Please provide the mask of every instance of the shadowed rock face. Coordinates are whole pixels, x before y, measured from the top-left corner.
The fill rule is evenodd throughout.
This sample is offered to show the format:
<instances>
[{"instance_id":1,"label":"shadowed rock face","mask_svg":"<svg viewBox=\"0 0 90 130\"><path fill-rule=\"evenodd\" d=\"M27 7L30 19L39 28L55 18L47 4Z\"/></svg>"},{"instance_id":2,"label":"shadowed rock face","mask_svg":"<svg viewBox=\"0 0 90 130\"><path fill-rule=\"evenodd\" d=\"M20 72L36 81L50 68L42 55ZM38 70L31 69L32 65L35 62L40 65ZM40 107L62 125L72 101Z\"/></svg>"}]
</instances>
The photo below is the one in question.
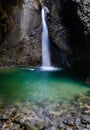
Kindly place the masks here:
<instances>
[{"instance_id":1,"label":"shadowed rock face","mask_svg":"<svg viewBox=\"0 0 90 130\"><path fill-rule=\"evenodd\" d=\"M55 0L45 0L47 1L43 1L44 5L48 7L50 11L49 18L48 16L49 24L49 31L51 46L51 51L52 65L58 66L62 66L65 68L73 69L75 71L81 73L85 75L85 74L89 73L90 67L89 69L90 63L89 49L90 47L90 27L89 23L90 21L89 17L90 13L90 4L89 0L81 0L83 1L75 0L77 1L68 0L64 1L60 0L53 1ZM0 65L17 65L34 66L41 65L41 29L42 31L41 24L41 13L40 8L41 8L37 0L27 0L22 6L22 8L19 7L15 5L10 7L12 7L12 8L10 13L7 13L9 17L5 19L3 17L0 21L0 29L1 27L0 34L0 42L1 40L0 49ZM0 15L2 15L3 14L1 10L0 11ZM28 16L26 16L25 16L25 9L26 11L26 15L27 15L28 12ZM9 7L10 3L7 3L8 7ZM1 6L5 3L1 3L0 6ZM5 10L3 5L2 10ZM25 18L26 22L24 20ZM29 18L28 20L26 19Z\"/></svg>"},{"instance_id":2,"label":"shadowed rock face","mask_svg":"<svg viewBox=\"0 0 90 130\"><path fill-rule=\"evenodd\" d=\"M86 75L90 73L90 59L89 54L90 42L90 38L87 36L90 36L90 27L89 22L90 20L88 16L90 15L89 11L88 11L90 7L89 6L89 1L82 1L82 4L80 1L76 1L76 2L70 0L68 1L59 1L57 0L55 5L53 2L52 7L52 11L51 28L51 39L53 44L52 49L53 54L52 54L52 58L54 62L55 63L59 63L59 66L61 63L64 67L68 68L67 67L71 69L72 68L75 72L80 74L81 75ZM57 56L53 56L54 54ZM55 58L53 57L57 57L57 59ZM58 15L55 15L56 14Z\"/></svg>"}]
</instances>

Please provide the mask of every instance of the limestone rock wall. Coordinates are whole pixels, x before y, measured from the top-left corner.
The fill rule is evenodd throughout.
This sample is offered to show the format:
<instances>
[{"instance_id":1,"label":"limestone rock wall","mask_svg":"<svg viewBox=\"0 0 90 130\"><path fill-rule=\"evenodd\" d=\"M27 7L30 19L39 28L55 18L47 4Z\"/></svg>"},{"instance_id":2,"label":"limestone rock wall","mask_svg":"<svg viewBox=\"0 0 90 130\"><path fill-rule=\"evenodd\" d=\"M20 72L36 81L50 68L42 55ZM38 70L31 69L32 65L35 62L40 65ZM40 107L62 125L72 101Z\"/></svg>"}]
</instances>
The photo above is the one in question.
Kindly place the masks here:
<instances>
[{"instance_id":1,"label":"limestone rock wall","mask_svg":"<svg viewBox=\"0 0 90 130\"><path fill-rule=\"evenodd\" d=\"M49 23L48 28L49 26L49 31L51 51L52 65L58 66L62 66L83 74L89 75L90 71L90 58L89 54L90 46L90 1L88 0L55 0L43 0L44 5L48 7L50 11L49 18L48 16ZM42 29L41 24L41 8L38 0L25 0L23 5L21 8L17 6L16 5L12 7L12 10L7 21L6 25L5 22L0 20L0 29L1 27L0 36L0 65L11 65L40 66L41 64L41 33ZM1 37L4 36L4 39ZM3 27L2 25L3 22Z\"/></svg>"},{"instance_id":2,"label":"limestone rock wall","mask_svg":"<svg viewBox=\"0 0 90 130\"><path fill-rule=\"evenodd\" d=\"M71 69L77 73L84 75L90 74L90 55L89 57L90 49L90 24L89 26L90 20L90 1L88 0L81 0L83 1L75 0L66 0L64 1L60 0L56 0L56 2L54 1L52 2L51 21L50 27L51 31L50 32L53 49L52 49L56 56L54 57L57 57L59 63L63 65L65 67L67 67ZM55 50L57 50L56 54L55 51ZM54 59L53 61L55 61Z\"/></svg>"},{"instance_id":3,"label":"limestone rock wall","mask_svg":"<svg viewBox=\"0 0 90 130\"><path fill-rule=\"evenodd\" d=\"M39 4L38 4L37 0L25 0L23 5L22 8L18 7L19 6L14 6L12 9L12 11L9 16L8 23L8 30L5 34L3 42L1 40L0 49L0 63L1 67L2 65L6 66L13 65L23 65L30 66L40 64L41 50L40 48L41 44L40 46L41 37L40 39L41 33L41 20L39 8Z\"/></svg>"}]
</instances>

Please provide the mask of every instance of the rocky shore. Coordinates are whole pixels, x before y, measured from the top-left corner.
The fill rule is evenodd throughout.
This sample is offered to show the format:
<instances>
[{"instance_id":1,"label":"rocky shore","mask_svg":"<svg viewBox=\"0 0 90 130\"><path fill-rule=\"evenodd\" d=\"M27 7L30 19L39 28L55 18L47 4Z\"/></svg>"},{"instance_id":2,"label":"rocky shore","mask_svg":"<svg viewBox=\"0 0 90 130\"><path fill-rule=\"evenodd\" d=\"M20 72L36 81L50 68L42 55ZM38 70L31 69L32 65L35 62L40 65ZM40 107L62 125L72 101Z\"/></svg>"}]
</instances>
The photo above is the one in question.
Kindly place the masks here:
<instances>
[{"instance_id":1,"label":"rocky shore","mask_svg":"<svg viewBox=\"0 0 90 130\"><path fill-rule=\"evenodd\" d=\"M58 103L48 102L47 100L47 106L44 102L42 103L37 102L33 103L29 101L24 101L20 102L12 103L12 106L10 103L6 105L6 103L1 104L0 107L0 130L90 130L90 99L88 95L87 97L83 98L81 97L76 99L76 101L73 101L69 103Z\"/></svg>"}]
</instances>

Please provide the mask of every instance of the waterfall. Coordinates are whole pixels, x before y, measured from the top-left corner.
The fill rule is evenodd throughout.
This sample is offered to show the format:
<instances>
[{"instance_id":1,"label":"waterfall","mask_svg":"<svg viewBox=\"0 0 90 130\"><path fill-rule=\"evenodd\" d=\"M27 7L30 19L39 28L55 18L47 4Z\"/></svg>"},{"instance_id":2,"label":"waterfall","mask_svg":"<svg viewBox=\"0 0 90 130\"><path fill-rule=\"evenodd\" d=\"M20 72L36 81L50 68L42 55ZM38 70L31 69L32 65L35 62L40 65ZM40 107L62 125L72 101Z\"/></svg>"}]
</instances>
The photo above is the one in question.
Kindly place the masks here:
<instances>
[{"instance_id":1,"label":"waterfall","mask_svg":"<svg viewBox=\"0 0 90 130\"><path fill-rule=\"evenodd\" d=\"M48 8L44 7L43 9L42 7L42 67L50 67L51 66L50 53L49 46L49 42L48 29L46 21L47 16L46 18L48 10Z\"/></svg>"}]
</instances>

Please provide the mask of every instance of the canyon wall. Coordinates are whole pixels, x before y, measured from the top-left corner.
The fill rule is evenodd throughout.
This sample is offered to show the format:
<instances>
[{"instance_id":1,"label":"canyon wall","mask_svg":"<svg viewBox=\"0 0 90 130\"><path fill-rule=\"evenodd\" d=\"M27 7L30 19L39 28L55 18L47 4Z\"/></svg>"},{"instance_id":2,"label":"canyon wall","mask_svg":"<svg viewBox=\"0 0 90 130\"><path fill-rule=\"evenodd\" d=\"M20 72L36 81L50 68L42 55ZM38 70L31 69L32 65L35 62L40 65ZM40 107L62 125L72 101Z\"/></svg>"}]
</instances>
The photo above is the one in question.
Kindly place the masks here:
<instances>
[{"instance_id":1,"label":"canyon wall","mask_svg":"<svg viewBox=\"0 0 90 130\"><path fill-rule=\"evenodd\" d=\"M90 71L90 57L89 53L90 45L90 1L88 0L56 0L42 0L43 4L49 8L50 12L48 16L48 24L51 48L50 52L51 52L52 65L66 68L74 71L84 75L89 75ZM41 64L41 33L42 29L41 18L41 6L38 0L26 0L19 6L17 2L17 4L11 5L11 11L5 10L4 4L7 4L7 8L9 7L10 3L6 2L7 3L0 2L0 16L1 14L0 23L0 65L3 66L9 66L13 65L18 66L40 66Z\"/></svg>"},{"instance_id":2,"label":"canyon wall","mask_svg":"<svg viewBox=\"0 0 90 130\"><path fill-rule=\"evenodd\" d=\"M8 21L4 21L7 22L3 25L7 24L7 27L5 28L4 26L4 30L6 29L6 33L5 31L2 33L4 33L3 38L1 38L2 43L0 45L0 64L4 66L18 65L33 66L40 64L41 50L41 17L41 13L39 9L39 5L37 1L33 0L26 0L28 1L24 1L24 5L23 3L22 7L18 7L18 5L14 6L12 6L12 11L9 15Z\"/></svg>"},{"instance_id":3,"label":"canyon wall","mask_svg":"<svg viewBox=\"0 0 90 130\"><path fill-rule=\"evenodd\" d=\"M73 70L77 73L80 73L80 75L86 75L90 73L90 58L89 54L90 48L90 1L88 0L81 0L83 1L75 0L77 1L68 0L64 1L60 0L56 0L56 2L53 1L52 5L51 18L51 25L50 23L51 30L51 34L50 32L52 42L53 44L53 52L55 52L57 58L64 67L69 68ZM52 58L53 59L54 55Z\"/></svg>"}]
</instances>

